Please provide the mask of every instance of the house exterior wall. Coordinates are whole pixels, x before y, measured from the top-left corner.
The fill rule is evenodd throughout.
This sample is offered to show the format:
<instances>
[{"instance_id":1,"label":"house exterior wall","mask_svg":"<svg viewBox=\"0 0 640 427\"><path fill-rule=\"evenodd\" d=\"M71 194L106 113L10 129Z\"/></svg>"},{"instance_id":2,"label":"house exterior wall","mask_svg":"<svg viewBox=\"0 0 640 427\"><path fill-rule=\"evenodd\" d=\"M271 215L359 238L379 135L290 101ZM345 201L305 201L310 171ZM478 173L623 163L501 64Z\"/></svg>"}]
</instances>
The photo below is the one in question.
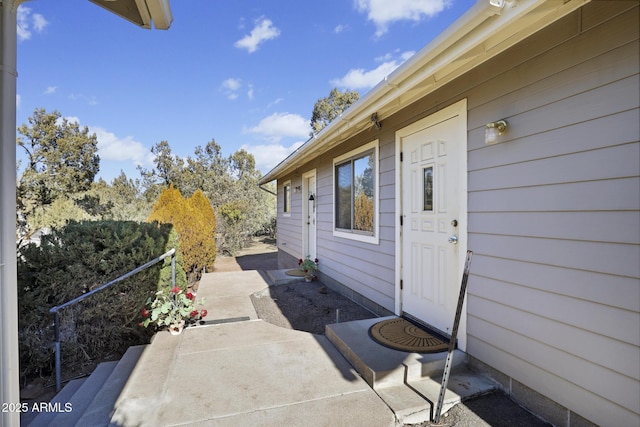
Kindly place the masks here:
<instances>
[{"instance_id":1,"label":"house exterior wall","mask_svg":"<svg viewBox=\"0 0 640 427\"><path fill-rule=\"evenodd\" d=\"M637 425L640 417L640 131L639 23L638 2L632 1L591 2L393 116L383 119L381 130L369 129L299 169L300 173L317 168L318 237L317 248L322 273L391 311L395 305L395 198L398 193L394 180L396 166L395 131L462 99L467 98L468 190L468 248L474 251L467 297L467 353L480 364L491 368L507 392L531 407L527 396L541 395L553 401L554 410L541 414L560 427L590 422L602 425ZM379 139L380 243L375 245L336 238L332 233L333 197L332 159L374 139ZM299 257L301 217L294 218L301 205L292 194L292 218L282 219L279 199L278 242L279 248ZM497 145L484 145L484 124L504 118L509 122L509 129ZM300 174L278 179L299 186Z\"/></svg>"},{"instance_id":2,"label":"house exterior wall","mask_svg":"<svg viewBox=\"0 0 640 427\"><path fill-rule=\"evenodd\" d=\"M551 421L558 425L568 425L574 413L600 425L637 425L640 417L640 245L639 86L638 2L593 2L473 72L475 76L493 76L465 93L469 101L468 132L469 248L475 251L468 291L468 353L572 411ZM502 143L490 147L483 144L483 124L506 117L510 127Z\"/></svg>"},{"instance_id":3,"label":"house exterior wall","mask_svg":"<svg viewBox=\"0 0 640 427\"><path fill-rule=\"evenodd\" d=\"M281 268L293 268L297 263L294 261L302 257L302 201L301 192L296 192L294 188L302 186L302 180L300 175L288 177L278 181L277 186L277 246L279 250L279 263ZM291 205L289 214L284 212L284 184L290 182L291 187L290 200Z\"/></svg>"},{"instance_id":4,"label":"house exterior wall","mask_svg":"<svg viewBox=\"0 0 640 427\"><path fill-rule=\"evenodd\" d=\"M363 298L362 304L376 312L393 311L395 298L395 252L394 157L394 135L393 131L379 132L371 130L329 152L298 169L296 173L279 179L278 189L286 180L291 180L293 186L300 185L302 174L312 169L316 168L317 250L317 256L320 262L320 273L325 279L334 281L357 293L354 299ZM333 181L333 159L375 139L379 140L379 160L378 164L379 182L379 244L372 244L333 236L333 204L334 200ZM278 213L278 247L297 258L305 256L301 253L302 229L302 193L292 194L292 214L290 218L283 217L281 202L282 196L279 190ZM281 268L289 267L290 260L288 265L281 261Z\"/></svg>"}]
</instances>

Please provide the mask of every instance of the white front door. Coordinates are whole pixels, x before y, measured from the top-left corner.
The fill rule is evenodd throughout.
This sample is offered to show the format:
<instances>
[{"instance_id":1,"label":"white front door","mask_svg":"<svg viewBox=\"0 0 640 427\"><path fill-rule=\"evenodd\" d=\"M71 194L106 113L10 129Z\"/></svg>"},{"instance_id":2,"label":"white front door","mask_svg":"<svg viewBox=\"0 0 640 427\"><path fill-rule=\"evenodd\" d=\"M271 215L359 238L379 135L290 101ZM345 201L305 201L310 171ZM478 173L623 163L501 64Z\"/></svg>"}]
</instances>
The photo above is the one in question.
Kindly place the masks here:
<instances>
[{"instance_id":1,"label":"white front door","mask_svg":"<svg viewBox=\"0 0 640 427\"><path fill-rule=\"evenodd\" d=\"M317 212L316 177L315 170L303 174L303 182L303 249L304 253L302 255L303 258L309 255L312 260L316 258L316 210Z\"/></svg>"},{"instance_id":2,"label":"white front door","mask_svg":"<svg viewBox=\"0 0 640 427\"><path fill-rule=\"evenodd\" d=\"M401 165L401 207L402 211L401 242L401 277L403 286L401 292L402 312L411 316L447 334L451 333L457 305L461 273L460 254L466 251L466 228L466 110L462 115L460 106L456 104L457 108L446 109L398 131L397 138L403 154Z\"/></svg>"}]
</instances>

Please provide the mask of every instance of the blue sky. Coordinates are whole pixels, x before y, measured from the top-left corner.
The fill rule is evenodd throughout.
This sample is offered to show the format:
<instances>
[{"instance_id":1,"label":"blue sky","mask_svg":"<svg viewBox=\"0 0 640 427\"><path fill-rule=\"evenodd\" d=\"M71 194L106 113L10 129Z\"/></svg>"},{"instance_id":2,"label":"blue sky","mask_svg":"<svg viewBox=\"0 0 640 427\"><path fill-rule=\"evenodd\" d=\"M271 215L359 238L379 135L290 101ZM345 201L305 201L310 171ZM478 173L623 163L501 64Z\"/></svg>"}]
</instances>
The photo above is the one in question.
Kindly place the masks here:
<instances>
[{"instance_id":1,"label":"blue sky","mask_svg":"<svg viewBox=\"0 0 640 427\"><path fill-rule=\"evenodd\" d=\"M333 0L319 2L292 0L247 0L226 2L207 0L170 0L173 22L169 30L144 30L86 0L35 0L21 4L18 15L18 47L17 124L26 123L35 108L55 109L96 133L101 161L100 176L109 181L124 170L128 177L137 178L136 165L152 166L151 146L163 140L168 141L174 153L183 157L193 154L194 148L215 139L226 157L242 147L254 155L259 168L264 174L309 137L312 108L318 98L327 96L332 88L358 90L361 96L446 28L474 4L475 0Z\"/></svg>"}]
</instances>

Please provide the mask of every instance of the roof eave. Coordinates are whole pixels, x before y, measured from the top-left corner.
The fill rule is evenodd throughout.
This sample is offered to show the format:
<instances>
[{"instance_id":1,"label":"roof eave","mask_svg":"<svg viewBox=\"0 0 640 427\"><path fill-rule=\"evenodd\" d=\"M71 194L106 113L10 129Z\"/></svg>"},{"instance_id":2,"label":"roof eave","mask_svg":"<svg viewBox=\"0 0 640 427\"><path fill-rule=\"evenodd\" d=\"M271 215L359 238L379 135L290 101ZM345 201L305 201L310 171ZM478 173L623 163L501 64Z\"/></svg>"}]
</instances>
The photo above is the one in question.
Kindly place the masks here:
<instances>
[{"instance_id":1,"label":"roof eave","mask_svg":"<svg viewBox=\"0 0 640 427\"><path fill-rule=\"evenodd\" d=\"M570 0L563 2L556 0L520 0L508 2L504 8L493 6L489 0L478 0L476 4L442 33L368 92L338 118L292 153L260 180L260 185L292 172L303 164L325 152L329 149L369 127L372 113L377 113L380 121L391 115L510 47L525 38L590 1L586 0Z\"/></svg>"}]
</instances>

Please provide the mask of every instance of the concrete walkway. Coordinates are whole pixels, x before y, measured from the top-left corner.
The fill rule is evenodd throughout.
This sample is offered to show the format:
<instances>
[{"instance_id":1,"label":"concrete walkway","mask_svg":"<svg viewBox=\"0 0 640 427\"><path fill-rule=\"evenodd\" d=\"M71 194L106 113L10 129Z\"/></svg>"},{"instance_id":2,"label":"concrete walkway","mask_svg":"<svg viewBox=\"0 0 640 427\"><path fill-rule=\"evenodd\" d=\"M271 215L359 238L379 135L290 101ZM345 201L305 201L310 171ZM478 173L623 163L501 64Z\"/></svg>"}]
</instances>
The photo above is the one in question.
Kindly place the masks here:
<instances>
[{"instance_id":1,"label":"concrete walkway","mask_svg":"<svg viewBox=\"0 0 640 427\"><path fill-rule=\"evenodd\" d=\"M259 320L250 300L250 295L269 286L256 270L225 273L211 273L203 276L197 298L205 297L211 325L188 328L178 338L166 333L157 334L152 344L144 352L116 404L112 425L163 426L189 425L252 426L392 426L397 424L392 412L325 337L278 327ZM243 321L229 320L249 317Z\"/></svg>"}]
</instances>

